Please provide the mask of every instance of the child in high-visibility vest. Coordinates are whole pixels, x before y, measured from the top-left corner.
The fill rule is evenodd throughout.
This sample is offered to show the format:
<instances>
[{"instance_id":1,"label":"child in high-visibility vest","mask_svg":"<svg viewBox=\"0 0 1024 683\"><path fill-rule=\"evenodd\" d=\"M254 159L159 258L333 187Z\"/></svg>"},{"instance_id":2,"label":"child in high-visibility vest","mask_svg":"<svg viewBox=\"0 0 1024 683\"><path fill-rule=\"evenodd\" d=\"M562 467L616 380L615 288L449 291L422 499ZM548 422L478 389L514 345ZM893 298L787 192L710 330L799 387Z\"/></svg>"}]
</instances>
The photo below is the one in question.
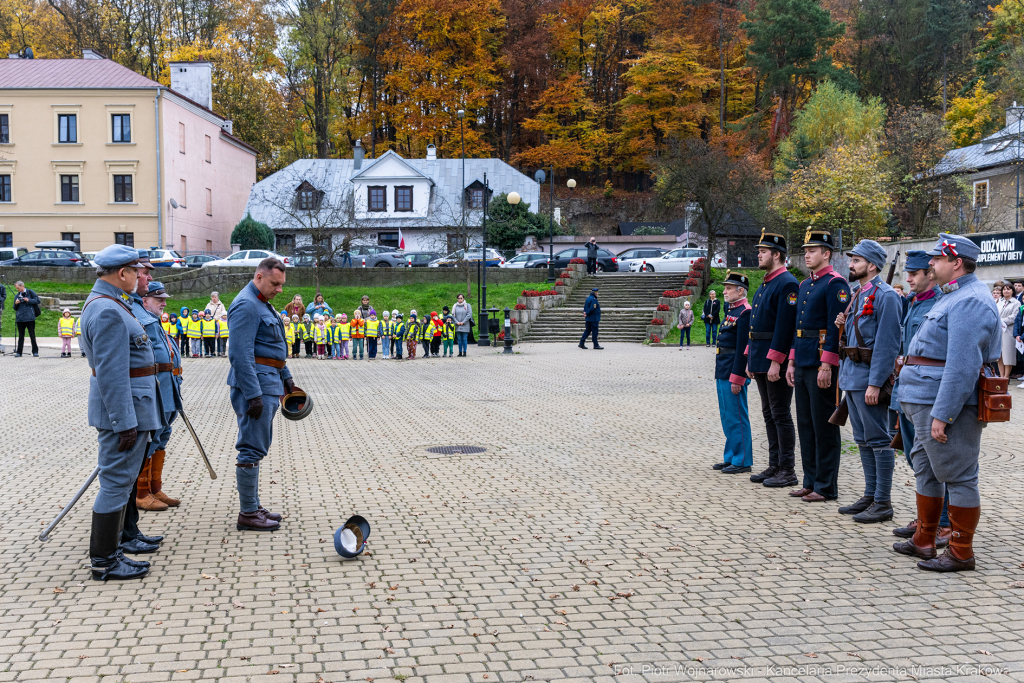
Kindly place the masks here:
<instances>
[{"instance_id":1,"label":"child in high-visibility vest","mask_svg":"<svg viewBox=\"0 0 1024 683\"><path fill-rule=\"evenodd\" d=\"M227 318L227 314L223 313L219 322L218 322L216 343L217 349L217 355L220 357L225 357L229 338L229 330Z\"/></svg>"},{"instance_id":2,"label":"child in high-visibility vest","mask_svg":"<svg viewBox=\"0 0 1024 683\"><path fill-rule=\"evenodd\" d=\"M62 347L61 358L72 357L71 350L71 342L74 337L74 331L75 321L69 308L65 308L62 313L62 317L58 321L58 335L62 341Z\"/></svg>"},{"instance_id":3,"label":"child in high-visibility vest","mask_svg":"<svg viewBox=\"0 0 1024 683\"><path fill-rule=\"evenodd\" d=\"M377 320L375 311L371 310L369 320L365 322L366 337L368 349L367 350L368 359L372 360L376 358L377 350L377 344L379 339L381 322Z\"/></svg>"},{"instance_id":4,"label":"child in high-visibility vest","mask_svg":"<svg viewBox=\"0 0 1024 683\"><path fill-rule=\"evenodd\" d=\"M288 313L281 313L281 318L285 333L286 356L295 357L293 350L295 335L295 330L287 314Z\"/></svg>"},{"instance_id":5,"label":"child in high-visibility vest","mask_svg":"<svg viewBox=\"0 0 1024 683\"><path fill-rule=\"evenodd\" d=\"M81 336L81 331L80 318L76 318L73 327L73 333L76 338ZM79 345L81 352L81 357L86 357L86 354L80 342Z\"/></svg>"},{"instance_id":6,"label":"child in high-visibility vest","mask_svg":"<svg viewBox=\"0 0 1024 683\"><path fill-rule=\"evenodd\" d=\"M338 323L336 327L337 338L339 345L339 359L349 359L349 350L351 335L351 325L348 321L347 314L340 313L336 316Z\"/></svg>"},{"instance_id":7,"label":"child in high-visibility vest","mask_svg":"<svg viewBox=\"0 0 1024 683\"><path fill-rule=\"evenodd\" d=\"M417 321L417 315L414 309L410 313L410 319L406 326L406 332L405 336L407 352L407 359L411 360L415 359L421 331L420 326Z\"/></svg>"},{"instance_id":8,"label":"child in high-visibility vest","mask_svg":"<svg viewBox=\"0 0 1024 683\"><path fill-rule=\"evenodd\" d=\"M444 357L454 357L454 343L456 326L455 326L453 316L449 314L445 318L444 322L443 353Z\"/></svg>"},{"instance_id":9,"label":"child in high-visibility vest","mask_svg":"<svg viewBox=\"0 0 1024 683\"><path fill-rule=\"evenodd\" d=\"M305 358L312 358L314 349L314 324L309 314L304 314L302 318L302 323L300 327L302 335L302 339L305 347Z\"/></svg>"},{"instance_id":10,"label":"child in high-visibility vest","mask_svg":"<svg viewBox=\"0 0 1024 683\"><path fill-rule=\"evenodd\" d=\"M392 312L393 317L392 340L392 355L394 359L401 360L403 355L403 349L404 339L406 332L406 327L404 323L402 314L396 310Z\"/></svg>"},{"instance_id":11,"label":"child in high-visibility vest","mask_svg":"<svg viewBox=\"0 0 1024 683\"><path fill-rule=\"evenodd\" d=\"M186 322L186 335L189 341L192 358L199 358L202 352L202 322L199 317L199 311L196 309L191 311L191 316Z\"/></svg>"},{"instance_id":12,"label":"child in high-visibility vest","mask_svg":"<svg viewBox=\"0 0 1024 683\"><path fill-rule=\"evenodd\" d=\"M423 358L430 358L430 345L432 337L432 332L431 328L432 316L436 316L436 311L429 316L425 314L419 324L420 328L420 340L423 352Z\"/></svg>"},{"instance_id":13,"label":"child in high-visibility vest","mask_svg":"<svg viewBox=\"0 0 1024 683\"><path fill-rule=\"evenodd\" d=\"M361 316L361 311L357 308L353 314L353 318L351 322L352 352L352 360L357 359L357 353L362 360L364 349L365 327L365 322Z\"/></svg>"},{"instance_id":14,"label":"child in high-visibility vest","mask_svg":"<svg viewBox=\"0 0 1024 683\"><path fill-rule=\"evenodd\" d=\"M314 337L314 342L316 346L316 358L321 360L325 358L326 346L328 342L328 330L324 324L322 316L316 314L315 318Z\"/></svg>"},{"instance_id":15,"label":"child in high-visibility vest","mask_svg":"<svg viewBox=\"0 0 1024 683\"><path fill-rule=\"evenodd\" d=\"M201 334L204 350L204 357L214 357L216 351L217 323L213 317L212 312L206 311L203 318L200 322L201 326Z\"/></svg>"},{"instance_id":16,"label":"child in high-visibility vest","mask_svg":"<svg viewBox=\"0 0 1024 683\"><path fill-rule=\"evenodd\" d=\"M191 310L186 307L182 307L177 318L177 333L175 338L178 342L180 351L182 358L189 356L189 341L186 332Z\"/></svg>"},{"instance_id":17,"label":"child in high-visibility vest","mask_svg":"<svg viewBox=\"0 0 1024 683\"><path fill-rule=\"evenodd\" d=\"M431 312L430 330L431 338L430 345L430 349L432 357L439 357L440 350L444 332L444 320L435 312Z\"/></svg>"},{"instance_id":18,"label":"child in high-visibility vest","mask_svg":"<svg viewBox=\"0 0 1024 683\"><path fill-rule=\"evenodd\" d=\"M172 320L173 314L163 313L161 316L161 326L165 334L169 337L173 339L176 332L176 326Z\"/></svg>"},{"instance_id":19,"label":"child in high-visibility vest","mask_svg":"<svg viewBox=\"0 0 1024 683\"><path fill-rule=\"evenodd\" d=\"M290 346L292 358L298 358L300 349L302 345L301 332L299 317L298 315L292 315L290 322L291 330Z\"/></svg>"},{"instance_id":20,"label":"child in high-visibility vest","mask_svg":"<svg viewBox=\"0 0 1024 683\"><path fill-rule=\"evenodd\" d=\"M391 320L389 311L385 310L382 314L380 333L380 342L383 359L389 359L390 355L390 341L392 333L393 321Z\"/></svg>"},{"instance_id":21,"label":"child in high-visibility vest","mask_svg":"<svg viewBox=\"0 0 1024 683\"><path fill-rule=\"evenodd\" d=\"M341 359L341 330L340 328L342 315L337 313L332 319L332 334L331 357L333 359Z\"/></svg>"}]
</instances>

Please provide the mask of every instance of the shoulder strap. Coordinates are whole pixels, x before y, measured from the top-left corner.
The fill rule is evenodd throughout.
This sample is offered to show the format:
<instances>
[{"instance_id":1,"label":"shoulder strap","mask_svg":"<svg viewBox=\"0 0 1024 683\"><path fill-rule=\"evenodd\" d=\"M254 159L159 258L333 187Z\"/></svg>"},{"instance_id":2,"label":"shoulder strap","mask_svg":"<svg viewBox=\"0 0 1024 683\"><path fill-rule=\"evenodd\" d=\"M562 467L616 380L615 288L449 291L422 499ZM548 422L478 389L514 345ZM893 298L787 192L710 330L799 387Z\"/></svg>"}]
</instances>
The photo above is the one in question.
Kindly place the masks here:
<instances>
[{"instance_id":1,"label":"shoulder strap","mask_svg":"<svg viewBox=\"0 0 1024 683\"><path fill-rule=\"evenodd\" d=\"M118 304L128 312L133 318L137 319L130 307L126 305L123 301L118 300L117 298L102 294L96 294L95 298L87 300L83 306L80 315L84 313L87 306L97 299L102 298L108 299Z\"/></svg>"}]
</instances>

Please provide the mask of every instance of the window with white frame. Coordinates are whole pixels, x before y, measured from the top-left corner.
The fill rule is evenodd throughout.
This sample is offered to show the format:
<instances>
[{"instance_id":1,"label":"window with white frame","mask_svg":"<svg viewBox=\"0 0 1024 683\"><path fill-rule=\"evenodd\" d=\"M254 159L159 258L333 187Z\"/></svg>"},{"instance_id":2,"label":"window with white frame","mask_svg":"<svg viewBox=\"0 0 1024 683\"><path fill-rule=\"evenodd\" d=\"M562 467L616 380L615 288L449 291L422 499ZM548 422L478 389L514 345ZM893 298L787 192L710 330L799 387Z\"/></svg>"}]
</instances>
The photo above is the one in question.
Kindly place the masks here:
<instances>
[{"instance_id":1,"label":"window with white frame","mask_svg":"<svg viewBox=\"0 0 1024 683\"><path fill-rule=\"evenodd\" d=\"M12 202L12 190L11 175L7 174L0 175L0 202Z\"/></svg>"},{"instance_id":2,"label":"window with white frame","mask_svg":"<svg viewBox=\"0 0 1024 683\"><path fill-rule=\"evenodd\" d=\"M79 176L72 174L62 174L60 178L61 198L60 202L71 203L75 203L79 202Z\"/></svg>"},{"instance_id":3,"label":"window with white frame","mask_svg":"<svg viewBox=\"0 0 1024 683\"><path fill-rule=\"evenodd\" d=\"M987 208L989 204L989 180L983 180L981 181L975 181L973 185L974 194L973 195L973 205L975 209Z\"/></svg>"},{"instance_id":4,"label":"window with white frame","mask_svg":"<svg viewBox=\"0 0 1024 683\"><path fill-rule=\"evenodd\" d=\"M113 198L115 203L133 203L133 180L132 175L124 174L118 174L113 176L114 197Z\"/></svg>"},{"instance_id":5,"label":"window with white frame","mask_svg":"<svg viewBox=\"0 0 1024 683\"><path fill-rule=\"evenodd\" d=\"M128 143L132 142L131 131L131 118L130 114L122 113L111 114L112 136L112 143Z\"/></svg>"},{"instance_id":6,"label":"window with white frame","mask_svg":"<svg viewBox=\"0 0 1024 683\"><path fill-rule=\"evenodd\" d=\"M2 113L0 116L0 144L10 144L10 115L6 113Z\"/></svg>"}]
</instances>

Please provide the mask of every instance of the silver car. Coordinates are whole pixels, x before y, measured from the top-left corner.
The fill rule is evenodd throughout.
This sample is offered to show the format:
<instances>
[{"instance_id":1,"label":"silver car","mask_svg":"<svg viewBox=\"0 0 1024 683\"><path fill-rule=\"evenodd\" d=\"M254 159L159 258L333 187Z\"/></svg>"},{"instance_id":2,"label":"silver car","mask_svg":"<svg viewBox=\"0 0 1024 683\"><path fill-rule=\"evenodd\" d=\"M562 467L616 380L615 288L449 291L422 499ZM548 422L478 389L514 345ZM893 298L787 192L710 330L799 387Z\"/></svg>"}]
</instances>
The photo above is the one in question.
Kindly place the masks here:
<instances>
[{"instance_id":1,"label":"silver car","mask_svg":"<svg viewBox=\"0 0 1024 683\"><path fill-rule=\"evenodd\" d=\"M524 253L516 256L511 259L499 265L503 268L537 268L546 267L549 259L548 254L544 253Z\"/></svg>"},{"instance_id":2,"label":"silver car","mask_svg":"<svg viewBox=\"0 0 1024 683\"><path fill-rule=\"evenodd\" d=\"M632 270L631 266L633 262L637 262L642 263L654 259L659 258L667 252L667 250L659 247L645 247L629 249L618 254L619 264L621 270Z\"/></svg>"}]
</instances>

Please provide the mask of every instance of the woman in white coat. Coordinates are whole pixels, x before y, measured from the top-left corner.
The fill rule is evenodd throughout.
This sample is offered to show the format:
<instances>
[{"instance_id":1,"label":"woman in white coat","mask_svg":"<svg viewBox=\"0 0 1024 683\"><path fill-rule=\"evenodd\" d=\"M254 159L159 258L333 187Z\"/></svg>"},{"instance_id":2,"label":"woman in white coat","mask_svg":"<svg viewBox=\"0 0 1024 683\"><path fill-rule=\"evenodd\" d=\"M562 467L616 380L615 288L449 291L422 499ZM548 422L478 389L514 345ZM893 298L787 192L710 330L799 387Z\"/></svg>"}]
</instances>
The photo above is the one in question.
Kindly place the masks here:
<instances>
[{"instance_id":1,"label":"woman in white coat","mask_svg":"<svg viewBox=\"0 0 1024 683\"><path fill-rule=\"evenodd\" d=\"M1001 376L1008 379L1016 363L1017 352L1013 335L1013 329L1016 316L1020 309L1020 302L1014 298L1014 293L1012 285L1008 283L1000 283L1001 291L1001 296L997 302L997 308L1002 324L1002 333L1001 356L998 363Z\"/></svg>"}]
</instances>

